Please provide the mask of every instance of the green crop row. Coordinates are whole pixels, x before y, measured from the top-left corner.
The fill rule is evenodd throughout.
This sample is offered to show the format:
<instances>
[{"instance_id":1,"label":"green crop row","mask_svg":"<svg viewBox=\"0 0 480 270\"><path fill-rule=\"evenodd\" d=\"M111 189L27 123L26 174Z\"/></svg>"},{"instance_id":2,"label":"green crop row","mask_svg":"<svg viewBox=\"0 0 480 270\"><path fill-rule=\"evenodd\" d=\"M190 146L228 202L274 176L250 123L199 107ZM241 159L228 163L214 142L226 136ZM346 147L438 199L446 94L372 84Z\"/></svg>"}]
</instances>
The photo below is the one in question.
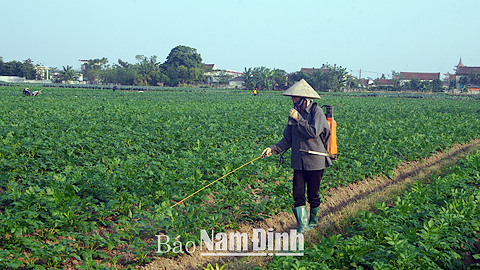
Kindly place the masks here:
<instances>
[{"instance_id":1,"label":"green crop row","mask_svg":"<svg viewBox=\"0 0 480 270\"><path fill-rule=\"evenodd\" d=\"M320 243L306 249L304 258L283 258L275 257L274 261L269 265L268 269L373 269L377 270L400 269L467 269L464 260L464 255L468 252L475 254L480 253L474 246L478 237L480 222L480 191L477 187L480 183L480 151L460 162L447 176L435 179L429 183L424 185L418 181L402 198L398 197L393 207L388 207L383 203L376 206L376 215L366 211L359 213L359 217L355 219L347 237L335 235L322 239ZM474 258L480 259L480 255L474 255ZM479 267L477 263L469 267Z\"/></svg>"},{"instance_id":2,"label":"green crop row","mask_svg":"<svg viewBox=\"0 0 480 270\"><path fill-rule=\"evenodd\" d=\"M259 156L264 148L281 139L291 101L277 93L263 93L255 97L251 93L207 92L127 92L80 89L47 89L38 97L22 96L20 87L2 87L0 130L0 244L2 264L58 266L73 260L89 261L118 260L112 251L126 250L136 256L131 263L143 264L155 256L155 234L164 233L172 239L179 235L182 242L197 241L199 229L220 231L227 228L237 228L240 223L263 219L280 211L290 211L292 204L289 162L290 152L284 155L285 162L279 165L279 156L258 160L221 180L172 209L173 204L236 168ZM360 98L325 95L318 103L333 105L338 126L339 158L327 171L322 182L322 191L384 173L389 174L400 163L425 157L458 143L465 143L479 136L478 101Z\"/></svg>"}]
</instances>

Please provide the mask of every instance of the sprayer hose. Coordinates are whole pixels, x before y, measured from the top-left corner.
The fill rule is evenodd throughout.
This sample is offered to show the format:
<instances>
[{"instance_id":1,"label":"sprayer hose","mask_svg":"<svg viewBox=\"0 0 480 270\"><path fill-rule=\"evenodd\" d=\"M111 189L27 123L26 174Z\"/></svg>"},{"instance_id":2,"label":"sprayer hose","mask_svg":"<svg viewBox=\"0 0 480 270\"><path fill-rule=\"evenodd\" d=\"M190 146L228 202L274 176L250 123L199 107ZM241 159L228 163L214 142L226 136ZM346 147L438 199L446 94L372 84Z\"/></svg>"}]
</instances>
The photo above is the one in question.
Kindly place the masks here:
<instances>
[{"instance_id":1,"label":"sprayer hose","mask_svg":"<svg viewBox=\"0 0 480 270\"><path fill-rule=\"evenodd\" d=\"M172 208L186 200L197 193L208 187L218 181L222 179L228 175L249 164L254 161L262 157L263 156L260 156L256 158L235 169L219 178L193 193L182 200L178 202L171 206L171 208Z\"/></svg>"}]
</instances>

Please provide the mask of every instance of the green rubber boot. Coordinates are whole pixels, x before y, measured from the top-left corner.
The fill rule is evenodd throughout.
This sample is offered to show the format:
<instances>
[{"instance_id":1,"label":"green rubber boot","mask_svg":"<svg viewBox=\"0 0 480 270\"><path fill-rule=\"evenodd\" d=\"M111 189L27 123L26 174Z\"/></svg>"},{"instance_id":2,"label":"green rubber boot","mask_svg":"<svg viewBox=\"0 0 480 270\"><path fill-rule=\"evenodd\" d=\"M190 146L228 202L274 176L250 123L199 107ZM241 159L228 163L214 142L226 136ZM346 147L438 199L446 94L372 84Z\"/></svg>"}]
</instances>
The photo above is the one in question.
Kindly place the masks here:
<instances>
[{"instance_id":1,"label":"green rubber boot","mask_svg":"<svg viewBox=\"0 0 480 270\"><path fill-rule=\"evenodd\" d=\"M310 208L310 215L309 224L309 228L315 228L318 224L318 214L320 206L319 208L319 206L315 208Z\"/></svg>"},{"instance_id":2,"label":"green rubber boot","mask_svg":"<svg viewBox=\"0 0 480 270\"><path fill-rule=\"evenodd\" d=\"M298 226L297 232L302 233L308 230L309 228L309 224L308 213L306 207L307 206L301 206L299 207L293 208L293 212L297 220Z\"/></svg>"}]
</instances>

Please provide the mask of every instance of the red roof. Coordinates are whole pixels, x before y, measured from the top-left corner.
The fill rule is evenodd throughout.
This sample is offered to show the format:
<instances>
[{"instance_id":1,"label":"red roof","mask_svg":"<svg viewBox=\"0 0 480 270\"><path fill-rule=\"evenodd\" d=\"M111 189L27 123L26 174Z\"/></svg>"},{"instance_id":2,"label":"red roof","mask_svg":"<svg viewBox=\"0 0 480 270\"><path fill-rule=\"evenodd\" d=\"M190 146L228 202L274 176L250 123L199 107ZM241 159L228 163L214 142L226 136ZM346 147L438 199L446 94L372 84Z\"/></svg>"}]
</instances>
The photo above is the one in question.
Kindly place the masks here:
<instances>
[{"instance_id":1,"label":"red roof","mask_svg":"<svg viewBox=\"0 0 480 270\"><path fill-rule=\"evenodd\" d=\"M215 64L204 64L204 71L209 71L213 70L213 69L215 66Z\"/></svg>"},{"instance_id":2,"label":"red roof","mask_svg":"<svg viewBox=\"0 0 480 270\"><path fill-rule=\"evenodd\" d=\"M301 71L302 71L308 74L312 74L315 71L321 71L322 73L322 74L326 72L328 72L331 70L328 68L301 68L300 72Z\"/></svg>"},{"instance_id":3,"label":"red roof","mask_svg":"<svg viewBox=\"0 0 480 270\"><path fill-rule=\"evenodd\" d=\"M411 72L400 72L400 78L406 79L409 80L413 78L415 78L423 81L424 80L429 80L440 79L440 73L429 73Z\"/></svg>"},{"instance_id":4,"label":"red roof","mask_svg":"<svg viewBox=\"0 0 480 270\"><path fill-rule=\"evenodd\" d=\"M468 75L474 73L475 70L477 74L480 74L480 67L470 67L462 66L457 68L456 75Z\"/></svg>"},{"instance_id":5,"label":"red roof","mask_svg":"<svg viewBox=\"0 0 480 270\"><path fill-rule=\"evenodd\" d=\"M393 80L389 79L376 79L375 82L377 85L394 85L390 82Z\"/></svg>"}]
</instances>

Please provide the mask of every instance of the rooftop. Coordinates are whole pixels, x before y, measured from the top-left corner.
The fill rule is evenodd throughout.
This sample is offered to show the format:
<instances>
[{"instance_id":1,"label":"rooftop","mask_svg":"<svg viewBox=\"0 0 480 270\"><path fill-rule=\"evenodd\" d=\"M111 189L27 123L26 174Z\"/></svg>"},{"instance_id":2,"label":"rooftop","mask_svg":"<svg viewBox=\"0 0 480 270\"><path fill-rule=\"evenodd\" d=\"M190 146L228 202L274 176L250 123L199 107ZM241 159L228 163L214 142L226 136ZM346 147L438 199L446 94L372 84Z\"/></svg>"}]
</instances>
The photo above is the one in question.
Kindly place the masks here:
<instances>
[{"instance_id":1,"label":"rooftop","mask_svg":"<svg viewBox=\"0 0 480 270\"><path fill-rule=\"evenodd\" d=\"M412 72L400 72L400 76L398 77L405 79L410 79L415 78L423 81L424 80L429 80L440 79L440 73L430 73Z\"/></svg>"},{"instance_id":2,"label":"rooftop","mask_svg":"<svg viewBox=\"0 0 480 270\"><path fill-rule=\"evenodd\" d=\"M466 75L473 74L475 71L478 74L480 74L480 67L472 67L461 66L457 67L456 75Z\"/></svg>"}]
</instances>

